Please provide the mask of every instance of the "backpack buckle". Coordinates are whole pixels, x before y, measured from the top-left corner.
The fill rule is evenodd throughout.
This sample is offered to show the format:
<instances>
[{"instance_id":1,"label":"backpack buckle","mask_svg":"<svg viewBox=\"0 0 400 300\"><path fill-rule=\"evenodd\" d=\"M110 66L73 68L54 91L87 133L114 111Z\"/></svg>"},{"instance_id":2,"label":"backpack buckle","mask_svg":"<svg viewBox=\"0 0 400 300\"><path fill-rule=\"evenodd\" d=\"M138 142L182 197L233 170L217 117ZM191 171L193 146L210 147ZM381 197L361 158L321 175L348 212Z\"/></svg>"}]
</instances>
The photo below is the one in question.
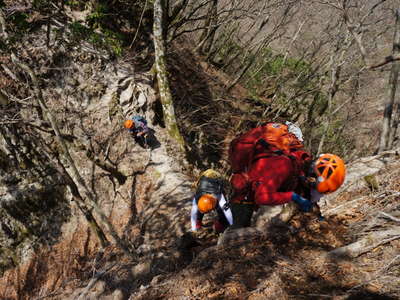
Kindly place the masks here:
<instances>
[{"instance_id":1,"label":"backpack buckle","mask_svg":"<svg viewBox=\"0 0 400 300\"><path fill-rule=\"evenodd\" d=\"M227 211L230 207L230 203L228 202L227 202L223 205L222 209L223 207L223 210Z\"/></svg>"}]
</instances>

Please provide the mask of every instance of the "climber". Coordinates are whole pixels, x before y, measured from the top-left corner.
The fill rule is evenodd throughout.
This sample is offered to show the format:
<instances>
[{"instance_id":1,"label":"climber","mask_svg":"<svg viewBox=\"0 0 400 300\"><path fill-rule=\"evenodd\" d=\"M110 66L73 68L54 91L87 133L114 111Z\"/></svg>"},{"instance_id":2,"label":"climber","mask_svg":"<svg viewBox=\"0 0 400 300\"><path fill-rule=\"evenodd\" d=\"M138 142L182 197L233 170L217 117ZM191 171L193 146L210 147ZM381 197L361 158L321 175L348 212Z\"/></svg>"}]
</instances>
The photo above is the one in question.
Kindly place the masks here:
<instances>
[{"instance_id":1,"label":"climber","mask_svg":"<svg viewBox=\"0 0 400 300\"><path fill-rule=\"evenodd\" d=\"M202 226L202 220L205 214L215 210L218 216L214 221L214 229L216 233L221 233L230 225L232 225L232 214L227 201L224 195L222 174L212 169L208 169L201 174L196 184L196 192L192 200L191 219L191 227L192 231L198 231Z\"/></svg>"},{"instance_id":2,"label":"climber","mask_svg":"<svg viewBox=\"0 0 400 300\"><path fill-rule=\"evenodd\" d=\"M134 138L136 143L138 143L141 147L146 148L148 147L147 141L147 137L149 133L149 129L147 126L147 122L145 118L141 116L137 115L136 115L129 119L124 122L124 127L129 130L129 131L132 135Z\"/></svg>"},{"instance_id":3,"label":"climber","mask_svg":"<svg viewBox=\"0 0 400 300\"><path fill-rule=\"evenodd\" d=\"M231 182L233 189L233 194L231 202L231 208L234 219L234 225L230 228L237 228L250 226L252 214L260 205L279 205L294 201L302 211L306 212L311 210L313 203L318 201L323 194L334 191L344 182L345 168L343 161L335 155L329 154L322 155L314 162L311 155L303 149L303 144L299 137L289 131L289 126L278 123L268 123L247 133L232 141L230 151L230 162L234 172L231 178Z\"/></svg>"}]
</instances>

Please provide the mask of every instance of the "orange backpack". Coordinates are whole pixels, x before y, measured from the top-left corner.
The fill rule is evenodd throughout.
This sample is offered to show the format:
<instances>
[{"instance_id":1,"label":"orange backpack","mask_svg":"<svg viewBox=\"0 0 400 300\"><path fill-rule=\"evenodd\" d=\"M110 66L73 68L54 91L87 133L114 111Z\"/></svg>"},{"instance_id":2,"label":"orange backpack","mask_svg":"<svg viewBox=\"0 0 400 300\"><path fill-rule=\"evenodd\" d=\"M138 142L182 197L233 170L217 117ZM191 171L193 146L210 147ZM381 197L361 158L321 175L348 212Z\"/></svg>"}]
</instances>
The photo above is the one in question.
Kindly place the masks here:
<instances>
[{"instance_id":1,"label":"orange backpack","mask_svg":"<svg viewBox=\"0 0 400 300\"><path fill-rule=\"evenodd\" d=\"M294 151L303 148L303 144L294 134L289 132L287 125L279 123L270 122L253 129L231 141L229 152L229 160L233 173L246 172L252 161L258 153L267 153L276 154L276 153L289 155L291 151Z\"/></svg>"}]
</instances>

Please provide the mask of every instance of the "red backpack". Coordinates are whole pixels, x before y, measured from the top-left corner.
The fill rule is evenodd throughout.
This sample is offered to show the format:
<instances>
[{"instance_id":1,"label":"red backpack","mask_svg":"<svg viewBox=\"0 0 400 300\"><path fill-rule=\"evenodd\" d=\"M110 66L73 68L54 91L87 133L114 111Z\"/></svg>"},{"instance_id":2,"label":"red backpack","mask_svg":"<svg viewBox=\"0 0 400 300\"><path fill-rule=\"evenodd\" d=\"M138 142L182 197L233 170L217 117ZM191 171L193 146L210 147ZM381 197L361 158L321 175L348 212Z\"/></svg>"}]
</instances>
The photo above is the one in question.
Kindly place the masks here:
<instances>
[{"instance_id":1,"label":"red backpack","mask_svg":"<svg viewBox=\"0 0 400 300\"><path fill-rule=\"evenodd\" d=\"M229 150L229 160L233 173L246 172L249 166L259 153L282 154L286 154L288 155L293 151L300 149L304 147L303 143L293 134L289 132L287 125L279 123L270 122L255 128L232 140Z\"/></svg>"}]
</instances>

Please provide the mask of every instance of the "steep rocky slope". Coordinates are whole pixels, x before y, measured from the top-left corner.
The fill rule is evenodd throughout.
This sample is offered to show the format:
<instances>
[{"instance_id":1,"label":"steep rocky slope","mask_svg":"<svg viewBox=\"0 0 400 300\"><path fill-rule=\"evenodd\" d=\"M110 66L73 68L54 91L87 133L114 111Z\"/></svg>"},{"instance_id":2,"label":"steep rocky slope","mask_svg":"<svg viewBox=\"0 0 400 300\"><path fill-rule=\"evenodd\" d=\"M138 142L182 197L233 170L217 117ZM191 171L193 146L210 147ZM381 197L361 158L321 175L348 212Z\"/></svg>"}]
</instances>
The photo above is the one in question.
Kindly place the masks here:
<instances>
[{"instance_id":1,"label":"steep rocky slope","mask_svg":"<svg viewBox=\"0 0 400 300\"><path fill-rule=\"evenodd\" d=\"M193 178L188 177L177 158L171 151L172 146L160 126L154 123L154 111L141 108L150 106L156 97L147 74L136 74L126 66L113 63L112 68L118 72L103 72L100 79L90 60L91 71L82 76L82 81L93 80L103 93L94 100L90 95L86 106L69 96L69 113L77 104L80 114L70 113L65 124L85 124L75 127L72 134L84 138L84 129L89 131L93 147L103 147L111 161L116 162L117 169L127 179L119 181L87 156L87 147L71 145L71 150L85 179L95 185L99 202L120 234L128 239L137 254L136 260L128 259L113 245L100 250L97 240L90 232L86 222L73 202L60 211L63 217L56 240L31 245L36 251L23 253L21 265L5 272L1 280L0 297L28 299L45 297L51 299L259 299L271 297L278 299L317 299L330 297L336 299L395 299L398 294L397 254L399 247L398 240L390 241L355 259L334 259L327 256L330 251L350 243L362 236L366 219L371 218L370 210L392 212L398 205L398 164L396 151L380 156L361 159L351 164L345 186L326 201L322 208L326 220L320 221L315 214L298 214L287 224L277 223L267 226L265 220L280 212L280 208L264 209L257 223L258 229L245 230L239 235L217 246L217 237L211 233L209 223L196 242L183 240L182 236L188 229L188 220ZM119 130L122 117L137 111L146 115L159 143L152 149L143 149L133 143L127 133ZM392 226L396 221L380 218L380 228ZM80 68L75 68L74 77L86 67L80 60ZM83 116L80 123L73 117ZM371 187L371 178L378 183ZM13 185L4 177L8 187ZM68 192L64 191L64 197L68 200Z\"/></svg>"},{"instance_id":2,"label":"steep rocky slope","mask_svg":"<svg viewBox=\"0 0 400 300\"><path fill-rule=\"evenodd\" d=\"M133 66L123 60L112 60L107 54L87 43L67 48L65 42L54 35L49 36L53 48L45 48L45 27L27 38L17 51L20 59L37 72L36 76L45 80L40 88L47 105L57 118L72 157L86 183L93 189L97 202L121 236L130 241L132 250L150 258L175 242L174 236L183 232L190 203L191 181L183 171L182 159L168 140L152 107L156 99L151 75L135 72ZM18 128L12 124L2 130L1 217L1 261L2 271L12 267L19 266L3 274L2 297L32 297L36 295L54 291L77 277L82 279L90 275L84 265L99 255L99 242L91 232L70 190L65 187L65 179L57 173L63 165L68 173L70 166L56 152L59 145L48 125L44 130L39 130L43 125L40 119L40 112L34 102L22 102L15 108L16 113L23 117L25 128ZM145 115L155 136L152 142L152 149L142 149L122 128L122 120L135 113ZM25 75L7 58L5 62L9 73L2 73L10 82L7 92L16 98L29 94L29 85L22 81ZM58 24L60 32L64 32L66 40L70 32L67 25Z\"/></svg>"},{"instance_id":3,"label":"steep rocky slope","mask_svg":"<svg viewBox=\"0 0 400 300\"><path fill-rule=\"evenodd\" d=\"M320 221L315 214L298 214L288 223L268 223L271 217L281 212L281 207L260 209L256 228L224 236L216 246L218 237L212 234L210 219L196 242L187 235L192 184L199 169L214 165L226 169L226 148L234 133L249 125L238 122L240 115L249 110L257 119L263 112L234 97L243 97L246 92L238 86L229 97L213 101L216 91L223 89L225 77L206 64L200 64L189 52L171 48L171 74L178 113L188 144L188 164L179 153L164 130L153 77L133 64L135 54L131 52L119 59L85 41L74 42L69 25L55 21L50 36L45 25L27 36L15 50L21 60L33 68L41 81L40 87L47 104L58 120L65 140L82 177L95 194L96 201L134 255L128 258L114 243L102 248L62 175L72 167L64 159L58 142L34 101L30 77L13 64L8 56L2 57L2 77L7 79L6 90L12 101L8 112L18 115L17 121L1 127L1 195L0 222L1 260L0 299L13 299L255 299L316 299L325 298L350 299L357 297L374 299L398 297L398 240L394 239L353 259L334 259L326 255L331 251L350 243L375 230L396 226L399 188L397 153L363 160L368 169L365 173L359 164L354 163L348 178L349 184L326 201L322 208L326 220ZM151 150L137 146L121 125L124 119L135 112L145 115L156 136ZM217 124L213 121L215 116L222 118L224 122ZM381 211L394 218L382 217Z\"/></svg>"}]
</instances>

